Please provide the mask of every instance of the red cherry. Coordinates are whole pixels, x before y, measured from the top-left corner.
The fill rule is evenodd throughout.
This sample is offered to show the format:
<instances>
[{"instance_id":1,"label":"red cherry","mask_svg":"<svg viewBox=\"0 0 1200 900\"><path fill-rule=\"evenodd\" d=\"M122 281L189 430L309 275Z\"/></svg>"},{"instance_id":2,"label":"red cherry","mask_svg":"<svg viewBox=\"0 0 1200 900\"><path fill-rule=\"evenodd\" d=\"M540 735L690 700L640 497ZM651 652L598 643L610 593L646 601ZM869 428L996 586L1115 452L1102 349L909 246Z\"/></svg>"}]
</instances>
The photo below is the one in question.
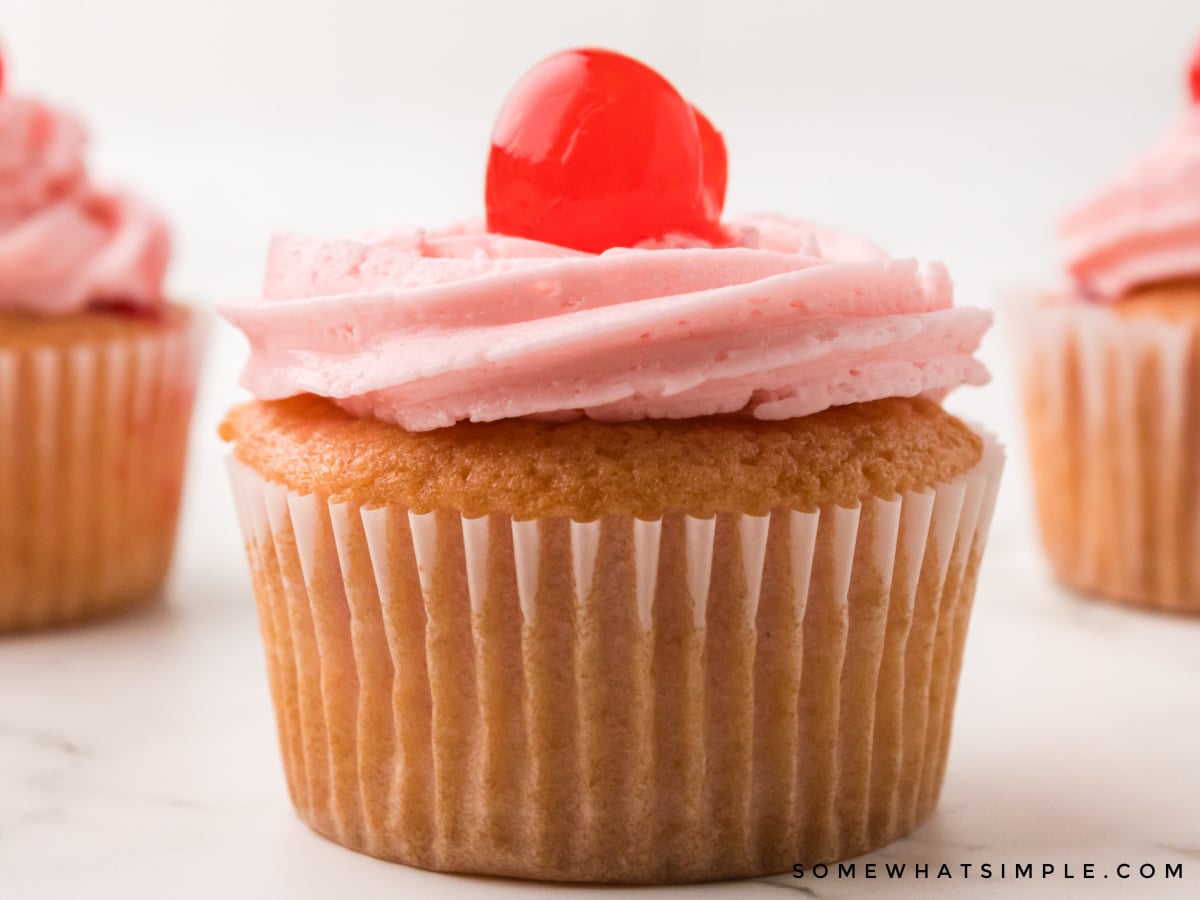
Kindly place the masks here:
<instances>
[{"instance_id":1,"label":"red cherry","mask_svg":"<svg viewBox=\"0 0 1200 900\"><path fill-rule=\"evenodd\" d=\"M702 162L702 179L704 187L705 209L706 216L714 223L719 220L723 207L727 181L727 154L723 138L705 115L693 105L691 108L696 120L701 144Z\"/></svg>"},{"instance_id":2,"label":"red cherry","mask_svg":"<svg viewBox=\"0 0 1200 900\"><path fill-rule=\"evenodd\" d=\"M1189 72L1189 78L1191 98L1194 103L1200 103L1200 45L1198 45L1193 56Z\"/></svg>"},{"instance_id":3,"label":"red cherry","mask_svg":"<svg viewBox=\"0 0 1200 900\"><path fill-rule=\"evenodd\" d=\"M726 176L725 149L719 134L659 73L626 56L611 51L586 49L561 52L539 63L516 84L503 105L493 131L487 171L486 200L488 230L592 252L634 244L679 232L718 242Z\"/></svg>"}]
</instances>

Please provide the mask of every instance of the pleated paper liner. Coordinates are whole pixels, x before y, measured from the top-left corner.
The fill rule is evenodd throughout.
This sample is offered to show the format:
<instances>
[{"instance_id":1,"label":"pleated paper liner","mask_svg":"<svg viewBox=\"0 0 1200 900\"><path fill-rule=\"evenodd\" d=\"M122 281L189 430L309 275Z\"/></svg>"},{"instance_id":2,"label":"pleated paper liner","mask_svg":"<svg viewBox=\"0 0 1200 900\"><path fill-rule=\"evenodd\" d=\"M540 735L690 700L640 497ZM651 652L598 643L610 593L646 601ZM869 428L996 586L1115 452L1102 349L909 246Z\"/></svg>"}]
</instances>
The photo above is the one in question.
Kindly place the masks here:
<instances>
[{"instance_id":1,"label":"pleated paper liner","mask_svg":"<svg viewBox=\"0 0 1200 900\"><path fill-rule=\"evenodd\" d=\"M1125 317L1103 308L1077 305L1036 310L1022 342L1023 393L1042 540L1057 577L1068 586L1101 598L1177 612L1200 613L1200 378L1195 327L1148 316Z\"/></svg>"},{"instance_id":2,"label":"pleated paper liner","mask_svg":"<svg viewBox=\"0 0 1200 900\"><path fill-rule=\"evenodd\" d=\"M1004 455L987 436L985 458L959 480L890 500L867 499L860 508L692 518L513 521L499 514L470 520L448 511L417 515L398 505L369 508L291 492L232 459L230 468L252 570L287 780L298 813L316 831L355 850L425 868L553 880L604 882L679 882L761 875L861 853L904 835L933 811L941 787L968 614Z\"/></svg>"},{"instance_id":3,"label":"pleated paper liner","mask_svg":"<svg viewBox=\"0 0 1200 900\"><path fill-rule=\"evenodd\" d=\"M202 326L193 312L153 335L0 351L0 632L79 622L121 611L153 599L164 579L172 553L189 424L202 339Z\"/></svg>"}]
</instances>

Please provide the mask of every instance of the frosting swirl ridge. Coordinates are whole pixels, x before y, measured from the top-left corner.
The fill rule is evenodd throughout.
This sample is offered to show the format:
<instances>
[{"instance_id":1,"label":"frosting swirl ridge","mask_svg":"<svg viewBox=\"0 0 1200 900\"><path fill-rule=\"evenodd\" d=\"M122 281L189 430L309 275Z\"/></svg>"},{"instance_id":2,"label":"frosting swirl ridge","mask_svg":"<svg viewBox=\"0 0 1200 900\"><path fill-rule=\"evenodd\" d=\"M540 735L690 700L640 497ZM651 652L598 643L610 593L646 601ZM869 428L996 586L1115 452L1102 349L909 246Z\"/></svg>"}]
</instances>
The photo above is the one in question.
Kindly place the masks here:
<instances>
[{"instance_id":1,"label":"frosting swirl ridge","mask_svg":"<svg viewBox=\"0 0 1200 900\"><path fill-rule=\"evenodd\" d=\"M1150 149L1127 166L1106 189L1067 216L1059 229L1068 270L1086 295L1102 300L1116 300L1138 286L1200 275L1200 105L1192 105L1174 127Z\"/></svg>"},{"instance_id":2,"label":"frosting swirl ridge","mask_svg":"<svg viewBox=\"0 0 1200 900\"><path fill-rule=\"evenodd\" d=\"M120 303L141 308L159 304L169 251L167 227L157 214L131 195L97 189L90 181L84 165L85 130L73 115L28 98L8 94L0 95L0 309L48 315L78 312L93 304Z\"/></svg>"},{"instance_id":3,"label":"frosting swirl ridge","mask_svg":"<svg viewBox=\"0 0 1200 900\"><path fill-rule=\"evenodd\" d=\"M374 234L360 241L277 236L271 245L262 300L225 306L222 313L248 336L252 350L242 383L263 400L308 392L330 397L352 413L394 422L412 431L520 416L567 418L583 415L609 421L743 413L770 420L806 415L834 405L947 390L961 383L984 383L987 373L973 355L992 318L985 310L952 307L952 285L943 265L891 258L865 240L805 222L756 216L729 224L730 246L715 247L684 240L593 255L528 240L485 233L472 223L439 233L413 229Z\"/></svg>"}]
</instances>

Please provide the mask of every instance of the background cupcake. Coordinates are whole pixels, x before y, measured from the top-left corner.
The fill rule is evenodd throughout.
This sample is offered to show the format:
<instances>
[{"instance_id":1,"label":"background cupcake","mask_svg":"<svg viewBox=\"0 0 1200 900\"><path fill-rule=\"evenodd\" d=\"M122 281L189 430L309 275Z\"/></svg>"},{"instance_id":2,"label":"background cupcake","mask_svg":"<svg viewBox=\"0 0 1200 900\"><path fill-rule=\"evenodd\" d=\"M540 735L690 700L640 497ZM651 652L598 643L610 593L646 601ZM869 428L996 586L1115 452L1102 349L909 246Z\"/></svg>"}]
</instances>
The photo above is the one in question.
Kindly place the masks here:
<instances>
[{"instance_id":1,"label":"background cupcake","mask_svg":"<svg viewBox=\"0 0 1200 900\"><path fill-rule=\"evenodd\" d=\"M865 240L779 217L719 223L725 184L724 145L714 128L655 73L617 54L582 50L547 59L516 87L497 122L488 177L488 227L386 232L357 242L280 237L271 246L263 300L225 308L252 343L244 382L260 399L231 413L223 428L253 576L288 782L298 813L319 832L362 852L429 868L572 881L667 882L766 874L862 852L907 832L934 808L943 775L963 640L1001 463L998 446L924 397L985 376L972 354L991 317L954 307L943 267L890 258ZM642 125L671 123L670 142Z\"/></svg>"},{"instance_id":2,"label":"background cupcake","mask_svg":"<svg viewBox=\"0 0 1200 900\"><path fill-rule=\"evenodd\" d=\"M1168 610L1200 612L1200 567L1194 551L1200 536L1200 368L1197 339L1200 334L1200 60L1189 71L1193 103L1168 132L1097 195L1069 215L1062 224L1063 247L1075 288L1041 301L1021 334L1025 405L1043 543L1057 575L1064 583L1096 596Z\"/></svg>"},{"instance_id":3,"label":"background cupcake","mask_svg":"<svg viewBox=\"0 0 1200 900\"><path fill-rule=\"evenodd\" d=\"M130 194L97 188L84 168L84 130L74 115L0 86L0 631L81 621L129 608L157 595L171 557L199 350L194 314L162 300L162 284L169 253L168 233L159 215Z\"/></svg>"}]
</instances>

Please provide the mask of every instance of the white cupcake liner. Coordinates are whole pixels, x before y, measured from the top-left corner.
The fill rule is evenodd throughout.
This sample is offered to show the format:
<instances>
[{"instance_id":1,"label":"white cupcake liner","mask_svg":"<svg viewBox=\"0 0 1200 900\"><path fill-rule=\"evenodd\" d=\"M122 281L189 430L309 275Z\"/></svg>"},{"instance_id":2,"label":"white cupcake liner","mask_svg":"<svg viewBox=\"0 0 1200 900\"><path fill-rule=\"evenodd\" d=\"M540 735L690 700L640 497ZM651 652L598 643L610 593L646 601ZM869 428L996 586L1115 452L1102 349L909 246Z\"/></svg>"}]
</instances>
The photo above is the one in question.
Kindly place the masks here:
<instances>
[{"instance_id":1,"label":"white cupcake liner","mask_svg":"<svg viewBox=\"0 0 1200 900\"><path fill-rule=\"evenodd\" d=\"M288 784L300 815L317 831L361 852L428 868L571 881L664 882L760 875L863 852L908 832L933 809L941 787L967 619L1003 461L1002 448L986 435L984 459L958 480L890 500L868 499L859 507L693 518L514 521L502 514L469 519L447 510L419 515L397 504L373 508L290 491L231 458L229 466L254 580Z\"/></svg>"},{"instance_id":2,"label":"white cupcake liner","mask_svg":"<svg viewBox=\"0 0 1200 900\"><path fill-rule=\"evenodd\" d=\"M1058 577L1070 586L1105 598L1171 610L1200 612L1200 373L1196 352L1197 330L1191 325L1151 316L1124 316L1108 308L1078 303L1035 309L1019 342L1027 425L1043 543Z\"/></svg>"},{"instance_id":3,"label":"white cupcake liner","mask_svg":"<svg viewBox=\"0 0 1200 900\"><path fill-rule=\"evenodd\" d=\"M78 341L60 347L43 345L0 350L0 631L74 622L117 611L152 598L162 582L171 555L189 424L204 331L197 315L191 313L187 321L146 336Z\"/></svg>"}]
</instances>

